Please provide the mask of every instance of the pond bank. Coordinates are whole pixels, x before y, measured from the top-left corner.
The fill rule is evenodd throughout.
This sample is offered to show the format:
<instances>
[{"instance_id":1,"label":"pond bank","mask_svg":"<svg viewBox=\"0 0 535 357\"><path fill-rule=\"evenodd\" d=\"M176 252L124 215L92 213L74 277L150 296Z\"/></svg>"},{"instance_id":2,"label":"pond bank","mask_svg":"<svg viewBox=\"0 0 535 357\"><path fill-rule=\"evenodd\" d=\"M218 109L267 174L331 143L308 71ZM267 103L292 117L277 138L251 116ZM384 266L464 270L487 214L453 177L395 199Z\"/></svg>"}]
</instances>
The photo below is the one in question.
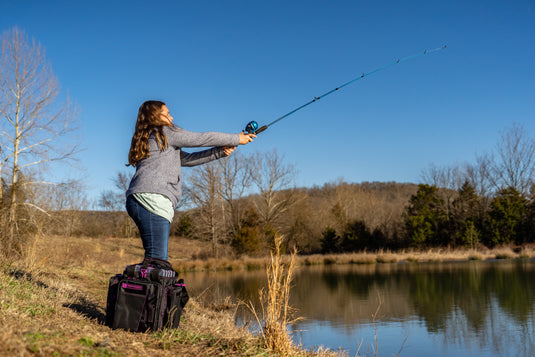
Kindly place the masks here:
<instances>
[{"instance_id":1,"label":"pond bank","mask_svg":"<svg viewBox=\"0 0 535 357\"><path fill-rule=\"evenodd\" d=\"M123 271L125 265L139 262L142 251L138 240L133 239L41 236L28 244L26 258L15 261L0 260L0 323L3 327L0 337L0 356L26 356L30 355L51 356L61 355L72 356L178 356L279 356L265 342L263 337L235 324L236 305L232 303L205 302L192 295L180 324L180 328L155 332L137 333L111 329L104 325L108 284L110 277ZM324 349L305 350L297 346L292 346L291 352L284 355L299 357L320 357L341 356L337 352ZM172 244L173 252L182 251Z\"/></svg>"}]
</instances>

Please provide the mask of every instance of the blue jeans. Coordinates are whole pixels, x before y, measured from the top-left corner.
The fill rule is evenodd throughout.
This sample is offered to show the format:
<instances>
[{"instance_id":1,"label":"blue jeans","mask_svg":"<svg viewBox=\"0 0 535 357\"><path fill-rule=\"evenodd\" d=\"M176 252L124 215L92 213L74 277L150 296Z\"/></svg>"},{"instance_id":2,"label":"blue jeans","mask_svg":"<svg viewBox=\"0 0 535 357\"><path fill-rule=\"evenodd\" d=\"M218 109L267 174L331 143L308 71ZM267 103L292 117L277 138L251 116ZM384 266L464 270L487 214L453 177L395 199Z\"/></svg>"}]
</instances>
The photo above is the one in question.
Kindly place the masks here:
<instances>
[{"instance_id":1,"label":"blue jeans","mask_svg":"<svg viewBox=\"0 0 535 357\"><path fill-rule=\"evenodd\" d=\"M170 222L166 219L147 210L135 199L133 195L128 195L126 202L126 208L129 215L134 221L138 228L145 252L144 258L156 258L168 260L168 243L170 231Z\"/></svg>"}]
</instances>

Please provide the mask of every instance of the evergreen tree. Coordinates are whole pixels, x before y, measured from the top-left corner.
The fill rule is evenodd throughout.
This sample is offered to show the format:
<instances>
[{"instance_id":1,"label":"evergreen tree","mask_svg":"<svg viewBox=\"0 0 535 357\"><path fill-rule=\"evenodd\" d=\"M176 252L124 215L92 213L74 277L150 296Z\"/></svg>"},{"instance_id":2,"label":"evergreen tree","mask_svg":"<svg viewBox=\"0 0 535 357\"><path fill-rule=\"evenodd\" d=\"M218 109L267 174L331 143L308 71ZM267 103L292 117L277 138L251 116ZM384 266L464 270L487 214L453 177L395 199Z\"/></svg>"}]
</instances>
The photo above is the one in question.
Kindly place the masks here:
<instances>
[{"instance_id":1,"label":"evergreen tree","mask_svg":"<svg viewBox=\"0 0 535 357\"><path fill-rule=\"evenodd\" d=\"M338 251L339 249L340 242L340 238L336 233L336 232L332 227L328 227L322 232L321 245L321 249L322 253L333 253Z\"/></svg>"},{"instance_id":2,"label":"evergreen tree","mask_svg":"<svg viewBox=\"0 0 535 357\"><path fill-rule=\"evenodd\" d=\"M445 225L446 220L446 216L443 210L444 202L438 195L438 190L436 186L432 186L425 184L420 184L415 195L411 196L409 206L407 210L406 227L409 240L412 245L420 247L425 246L442 244L441 239L441 232Z\"/></svg>"},{"instance_id":3,"label":"evergreen tree","mask_svg":"<svg viewBox=\"0 0 535 357\"><path fill-rule=\"evenodd\" d=\"M460 244L474 248L478 241L480 235L481 221L481 209L480 199L476 192L474 187L467 181L465 182L458 192L458 196L453 202L453 211L452 218L450 222L452 242L454 246Z\"/></svg>"},{"instance_id":4,"label":"evergreen tree","mask_svg":"<svg viewBox=\"0 0 535 357\"><path fill-rule=\"evenodd\" d=\"M527 201L513 186L499 191L497 197L492 201L488 217L488 235L489 245L493 246L495 245L513 243L511 242L520 243L525 239L522 233L522 224L525 219L527 211Z\"/></svg>"},{"instance_id":5,"label":"evergreen tree","mask_svg":"<svg viewBox=\"0 0 535 357\"><path fill-rule=\"evenodd\" d=\"M523 222L522 227L521 233L523 238L522 243L535 242L535 197L534 199L535 193L535 187L533 187L532 192L531 199L526 208L526 214Z\"/></svg>"},{"instance_id":6,"label":"evergreen tree","mask_svg":"<svg viewBox=\"0 0 535 357\"><path fill-rule=\"evenodd\" d=\"M256 211L252 208L245 211L240 223L240 227L233 237L232 236L231 245L238 255L245 254L253 254L259 251L261 247L261 239L260 218Z\"/></svg>"},{"instance_id":7,"label":"evergreen tree","mask_svg":"<svg viewBox=\"0 0 535 357\"><path fill-rule=\"evenodd\" d=\"M364 222L360 220L356 220L355 222L349 223L344 231L342 238L341 246L343 251L348 251L352 252L369 248L372 241L372 235L370 231Z\"/></svg>"}]
</instances>

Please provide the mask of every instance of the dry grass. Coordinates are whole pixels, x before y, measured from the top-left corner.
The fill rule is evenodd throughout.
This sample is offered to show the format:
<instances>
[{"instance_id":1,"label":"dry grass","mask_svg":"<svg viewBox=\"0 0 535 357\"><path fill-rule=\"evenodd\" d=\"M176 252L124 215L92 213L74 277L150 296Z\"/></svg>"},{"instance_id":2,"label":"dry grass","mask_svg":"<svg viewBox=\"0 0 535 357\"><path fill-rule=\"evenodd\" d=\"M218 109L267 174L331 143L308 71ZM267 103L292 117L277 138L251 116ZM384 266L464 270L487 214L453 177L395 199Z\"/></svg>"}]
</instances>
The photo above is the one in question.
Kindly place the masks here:
<instances>
[{"instance_id":1,"label":"dry grass","mask_svg":"<svg viewBox=\"0 0 535 357\"><path fill-rule=\"evenodd\" d=\"M495 249L493 253L495 254L495 259L511 259L520 258L520 254L515 253L512 249L507 247L508 248L501 248Z\"/></svg>"},{"instance_id":2,"label":"dry grass","mask_svg":"<svg viewBox=\"0 0 535 357\"><path fill-rule=\"evenodd\" d=\"M5 356L18 355L23 356L36 354L46 356L61 355L118 356L172 356L177 355L200 356L264 356L270 352L262 346L261 340L242 328L238 328L234 323L234 317L231 311L215 311L199 305L194 299L189 303L180 329L142 334L110 329L103 325L104 317L104 307L101 299L87 294L77 283L71 284L69 277L62 278L44 270L30 274L13 266L0 272L0 322L3 327L0 337L0 355ZM82 276L84 270L79 270L79 279L87 279L90 274ZM99 284L104 291L106 284Z\"/></svg>"},{"instance_id":3,"label":"dry grass","mask_svg":"<svg viewBox=\"0 0 535 357\"><path fill-rule=\"evenodd\" d=\"M278 355L283 356L303 356L311 354L318 356L345 356L345 353L331 351L322 347L317 350L312 352L304 351L298 346L294 344L288 331L288 327L301 318L293 318L294 309L289 304L290 296L290 292L295 266L297 252L295 249L290 256L285 256L281 255L282 236L279 235L274 238L274 248L270 255L270 261L266 269L267 279L267 290L261 289L259 292L259 297L261 309L261 317L257 312L252 302L245 304L251 311L256 318L258 325L261 326L260 334L264 342L264 346Z\"/></svg>"},{"instance_id":4,"label":"dry grass","mask_svg":"<svg viewBox=\"0 0 535 357\"><path fill-rule=\"evenodd\" d=\"M268 262L267 258L259 258L241 257L240 259L224 258L211 258L191 260L183 260L173 261L173 265L177 271L183 272L190 271L226 271L249 270L253 270L266 269Z\"/></svg>"},{"instance_id":5,"label":"dry grass","mask_svg":"<svg viewBox=\"0 0 535 357\"><path fill-rule=\"evenodd\" d=\"M52 265L68 269L67 267L80 267L98 271L104 270L111 274L121 271L125 264L141 261L143 254L140 238L113 238L109 237L93 238L80 237L72 238L53 236L51 237L42 237L29 246L29 257L24 263L28 271L36 267ZM365 252L336 254L295 256L294 266L342 264L386 264L400 262L427 262L530 258L535 258L535 245L527 245L520 248L500 247L493 249L482 248L477 250L465 249L453 249L439 248L423 250L414 250ZM169 245L170 257L169 259L177 271L181 272L190 271L236 271L259 270L267 269L270 264L270 257L252 257L242 256L237 258L230 256L217 259L213 258L200 259L195 257L203 256L203 252L211 249L210 244L205 242L180 238L172 238Z\"/></svg>"},{"instance_id":6,"label":"dry grass","mask_svg":"<svg viewBox=\"0 0 535 357\"><path fill-rule=\"evenodd\" d=\"M267 347L284 356L289 355L295 348L287 331L287 327L290 322L290 308L289 304L290 290L293 274L296 251L292 254L288 265L283 264L281 257L280 247L282 243L282 236L275 236L275 248L271 255L271 263L267 269L267 276L268 286L267 291L260 290L260 301L263 308L263 316L264 324L262 330L262 335Z\"/></svg>"},{"instance_id":7,"label":"dry grass","mask_svg":"<svg viewBox=\"0 0 535 357\"><path fill-rule=\"evenodd\" d=\"M363 264L388 263L406 262L410 263L417 262L435 262L458 261L476 260L499 259L518 259L535 258L535 247L531 246L525 246L519 249L514 249L510 247L499 247L492 249L483 248L478 250L464 249L450 249L440 248L424 250L404 250L395 252L385 251L319 255L312 255L304 257L297 257L296 265Z\"/></svg>"},{"instance_id":8,"label":"dry grass","mask_svg":"<svg viewBox=\"0 0 535 357\"><path fill-rule=\"evenodd\" d=\"M201 305L194 296L188 304L180 328L175 330L167 330L151 333L132 333L120 330L112 330L104 325L106 296L109 276L123 270L125 265L140 261L142 256L141 243L134 239L41 237L32 243L29 259L13 264L0 265L0 323L3 327L0 333L0 356L153 356L275 356L280 355L266 346L263 339L250 333L245 327L240 328L235 325L235 305L229 303L223 308ZM333 356L337 354L327 350L309 351L296 349L289 356ZM180 244L171 243L174 259L186 259L187 255L181 255Z\"/></svg>"}]
</instances>

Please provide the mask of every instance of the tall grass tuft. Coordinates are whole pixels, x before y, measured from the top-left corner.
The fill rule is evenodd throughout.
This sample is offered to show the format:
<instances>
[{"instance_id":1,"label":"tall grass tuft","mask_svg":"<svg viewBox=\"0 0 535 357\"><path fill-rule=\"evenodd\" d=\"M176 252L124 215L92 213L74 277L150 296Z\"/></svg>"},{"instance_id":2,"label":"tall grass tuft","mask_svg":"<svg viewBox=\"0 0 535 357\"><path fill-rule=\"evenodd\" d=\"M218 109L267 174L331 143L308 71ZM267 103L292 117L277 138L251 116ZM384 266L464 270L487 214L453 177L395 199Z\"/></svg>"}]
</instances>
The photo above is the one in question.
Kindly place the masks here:
<instances>
[{"instance_id":1,"label":"tall grass tuft","mask_svg":"<svg viewBox=\"0 0 535 357\"><path fill-rule=\"evenodd\" d=\"M260 302L262 307L263 319L262 337L265 343L266 347L283 356L287 356L292 353L295 349L286 327L294 321L290 321L290 312L291 308L289 305L290 289L293 276L294 264L296 253L295 248L290 257L289 262L285 263L280 250L282 243L282 236L276 235L274 248L271 254L271 261L266 270L268 286L267 291L260 290Z\"/></svg>"}]
</instances>

